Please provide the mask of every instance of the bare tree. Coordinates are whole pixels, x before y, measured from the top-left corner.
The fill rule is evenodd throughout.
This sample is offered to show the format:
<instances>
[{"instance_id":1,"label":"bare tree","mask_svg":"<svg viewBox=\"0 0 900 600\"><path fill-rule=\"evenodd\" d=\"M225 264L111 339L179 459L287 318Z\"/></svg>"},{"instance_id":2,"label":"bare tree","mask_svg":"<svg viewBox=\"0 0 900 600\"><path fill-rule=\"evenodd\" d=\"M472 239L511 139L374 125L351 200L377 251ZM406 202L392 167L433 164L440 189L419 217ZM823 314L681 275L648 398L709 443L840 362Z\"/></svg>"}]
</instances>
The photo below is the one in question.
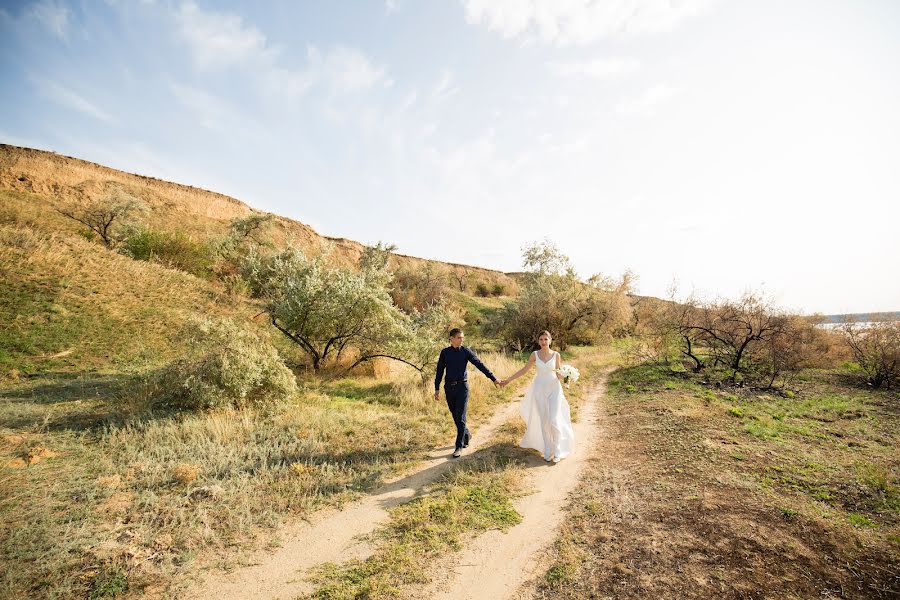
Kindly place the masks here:
<instances>
[{"instance_id":1,"label":"bare tree","mask_svg":"<svg viewBox=\"0 0 900 600\"><path fill-rule=\"evenodd\" d=\"M451 270L451 275L456 282L458 286L460 292L465 292L468 286L468 278L470 274L469 269L464 268L462 269L455 269Z\"/></svg>"},{"instance_id":2,"label":"bare tree","mask_svg":"<svg viewBox=\"0 0 900 600\"><path fill-rule=\"evenodd\" d=\"M842 329L846 342L852 353L855 361L859 364L866 376L867 382L875 388L883 387L887 389L900 384L900 321L882 321L872 323L868 326L862 326L852 322L845 323Z\"/></svg>"},{"instance_id":3,"label":"bare tree","mask_svg":"<svg viewBox=\"0 0 900 600\"><path fill-rule=\"evenodd\" d=\"M244 218L237 218L233 220L230 225L231 237L238 241L249 240L259 245L264 245L265 241L260 236L265 228L273 219L273 215L269 214L253 214Z\"/></svg>"},{"instance_id":4,"label":"bare tree","mask_svg":"<svg viewBox=\"0 0 900 600\"><path fill-rule=\"evenodd\" d=\"M57 212L87 227L89 231L97 235L108 249L113 249L121 242L120 229L130 215L141 208L141 203L135 198L121 189L116 189L101 199L92 201L85 204L62 207L56 207Z\"/></svg>"}]
</instances>

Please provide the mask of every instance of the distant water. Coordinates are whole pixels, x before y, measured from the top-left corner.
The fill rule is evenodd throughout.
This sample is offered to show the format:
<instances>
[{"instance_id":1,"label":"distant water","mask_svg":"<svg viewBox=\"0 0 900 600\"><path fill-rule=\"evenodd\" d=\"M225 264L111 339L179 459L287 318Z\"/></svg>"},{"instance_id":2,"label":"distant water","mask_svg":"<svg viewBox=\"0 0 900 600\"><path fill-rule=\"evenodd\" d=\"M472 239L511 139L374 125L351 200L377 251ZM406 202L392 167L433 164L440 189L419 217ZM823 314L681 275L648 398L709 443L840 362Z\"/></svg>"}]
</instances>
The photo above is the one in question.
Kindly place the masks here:
<instances>
[{"instance_id":1,"label":"distant water","mask_svg":"<svg viewBox=\"0 0 900 600\"><path fill-rule=\"evenodd\" d=\"M823 316L825 322L830 323L841 323L848 320L861 324L884 320L893 321L900 321L900 311L894 311L890 312L859 313L851 314L835 314Z\"/></svg>"},{"instance_id":2,"label":"distant water","mask_svg":"<svg viewBox=\"0 0 900 600\"><path fill-rule=\"evenodd\" d=\"M819 327L830 330L838 329L844 325L844 323L838 322L824 322L817 325ZM865 328L873 323L870 321L854 321L854 326L861 328Z\"/></svg>"}]
</instances>

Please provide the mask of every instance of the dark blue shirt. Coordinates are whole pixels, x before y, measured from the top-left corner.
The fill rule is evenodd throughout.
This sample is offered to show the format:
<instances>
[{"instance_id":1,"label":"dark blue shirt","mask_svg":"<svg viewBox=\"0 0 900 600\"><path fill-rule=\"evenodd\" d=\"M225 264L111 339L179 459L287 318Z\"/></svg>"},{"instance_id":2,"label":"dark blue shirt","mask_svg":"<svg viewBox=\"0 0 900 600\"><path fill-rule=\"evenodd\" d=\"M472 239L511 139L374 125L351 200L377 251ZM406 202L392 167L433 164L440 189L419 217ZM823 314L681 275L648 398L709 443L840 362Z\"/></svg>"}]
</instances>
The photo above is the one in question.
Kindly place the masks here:
<instances>
[{"instance_id":1,"label":"dark blue shirt","mask_svg":"<svg viewBox=\"0 0 900 600\"><path fill-rule=\"evenodd\" d=\"M435 381L435 389L437 392L446 369L447 381L458 381L467 379L466 374L467 363L470 362L491 380L496 382L496 378L490 370L485 366L477 356L474 351L464 346L457 348L450 346L443 349L440 354L438 360Z\"/></svg>"}]
</instances>

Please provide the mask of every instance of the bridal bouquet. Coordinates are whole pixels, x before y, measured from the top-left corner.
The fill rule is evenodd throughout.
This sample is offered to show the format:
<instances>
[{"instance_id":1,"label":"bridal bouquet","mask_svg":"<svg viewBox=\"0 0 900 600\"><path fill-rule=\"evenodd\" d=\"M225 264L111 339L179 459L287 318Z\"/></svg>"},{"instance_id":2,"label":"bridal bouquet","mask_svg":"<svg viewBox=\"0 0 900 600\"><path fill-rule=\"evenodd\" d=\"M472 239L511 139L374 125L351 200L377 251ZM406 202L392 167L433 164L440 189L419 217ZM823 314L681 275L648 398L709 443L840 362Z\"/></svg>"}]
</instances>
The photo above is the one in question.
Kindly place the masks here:
<instances>
[{"instance_id":1,"label":"bridal bouquet","mask_svg":"<svg viewBox=\"0 0 900 600\"><path fill-rule=\"evenodd\" d=\"M577 381L580 375L578 369L571 365L564 365L559 369L559 373L564 376L564 382L568 385L569 383L573 383Z\"/></svg>"}]
</instances>

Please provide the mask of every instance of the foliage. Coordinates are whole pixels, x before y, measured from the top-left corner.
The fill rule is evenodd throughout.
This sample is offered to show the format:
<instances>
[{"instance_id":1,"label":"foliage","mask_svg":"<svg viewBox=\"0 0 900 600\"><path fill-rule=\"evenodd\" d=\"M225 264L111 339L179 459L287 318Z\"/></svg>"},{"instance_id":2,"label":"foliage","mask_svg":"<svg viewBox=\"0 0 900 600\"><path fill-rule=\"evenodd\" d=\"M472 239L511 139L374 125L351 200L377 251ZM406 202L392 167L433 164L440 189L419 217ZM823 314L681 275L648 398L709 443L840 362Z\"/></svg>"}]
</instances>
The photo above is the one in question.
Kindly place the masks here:
<instances>
[{"instance_id":1,"label":"foliage","mask_svg":"<svg viewBox=\"0 0 900 600\"><path fill-rule=\"evenodd\" d=\"M117 249L123 254L137 260L157 262L171 268L175 268L195 275L204 277L210 274L215 258L213 248L208 244L196 241L182 232L171 233L157 230L141 224L123 228L122 241Z\"/></svg>"},{"instance_id":2,"label":"foliage","mask_svg":"<svg viewBox=\"0 0 900 600\"><path fill-rule=\"evenodd\" d=\"M432 263L428 263L422 267L404 267L394 273L391 296L395 305L408 313L424 310L428 307L446 301L450 293L448 280L445 273L438 269Z\"/></svg>"},{"instance_id":3,"label":"foliage","mask_svg":"<svg viewBox=\"0 0 900 600\"><path fill-rule=\"evenodd\" d=\"M171 407L197 409L270 405L287 398L296 392L297 388L293 374L284 364L274 347L268 342L229 319L217 321L206 318L198 318L188 322L183 335L190 349L186 356L172 363L161 375L162 393L158 399Z\"/></svg>"},{"instance_id":4,"label":"foliage","mask_svg":"<svg viewBox=\"0 0 900 600\"><path fill-rule=\"evenodd\" d=\"M747 383L772 388L780 377L783 385L795 373L806 367L818 366L829 352L832 340L829 333L816 327L812 320L786 313L760 294L749 291L736 300L724 299L704 302L692 296L681 302L674 301L674 290L672 301L661 305L654 314L644 314L644 327L650 342L640 348L661 362L684 361L684 366L695 372L707 370L721 371L731 383Z\"/></svg>"},{"instance_id":5,"label":"foliage","mask_svg":"<svg viewBox=\"0 0 900 600\"><path fill-rule=\"evenodd\" d=\"M234 219L230 224L229 231L227 235L216 238L211 242L212 253L215 257L212 269L218 279L223 283L230 294L234 295L250 293L250 288L243 276L243 270L248 259L253 259L260 251L269 250L273 247L272 241L265 235L266 228L273 220L273 214L253 214L247 217Z\"/></svg>"},{"instance_id":6,"label":"foliage","mask_svg":"<svg viewBox=\"0 0 900 600\"><path fill-rule=\"evenodd\" d=\"M842 330L846 343L849 347L855 360L865 375L867 383L876 388L882 387L889 389L900 384L900 321L882 321L872 323L865 327L849 322L843 325Z\"/></svg>"},{"instance_id":7,"label":"foliage","mask_svg":"<svg viewBox=\"0 0 900 600\"><path fill-rule=\"evenodd\" d=\"M384 271L388 270L391 256L398 248L395 244L390 244L379 241L373 246L366 246L360 256L358 261L358 265L361 270L370 271Z\"/></svg>"},{"instance_id":8,"label":"foliage","mask_svg":"<svg viewBox=\"0 0 900 600\"><path fill-rule=\"evenodd\" d=\"M252 290L265 300L265 308L273 325L286 336L301 347L310 358L314 370L319 371L329 360L339 363L344 359L352 359L351 369L362 362L381 357L401 361L421 371L434 360L419 350L421 336L431 340L440 339L436 332L425 332L421 323L440 321L438 307L417 311L410 317L395 307L388 291L391 275L387 268L384 248L376 248L362 258L360 270L329 266L324 255L311 260L297 249L290 248L269 258L256 257L247 263L246 274Z\"/></svg>"},{"instance_id":9,"label":"foliage","mask_svg":"<svg viewBox=\"0 0 900 600\"><path fill-rule=\"evenodd\" d=\"M134 213L142 209L142 205L136 198L119 188L115 188L102 199L89 201L85 203L56 207L57 212L70 219L74 220L88 228L88 234L98 236L106 247L110 249L115 248L122 240L123 227Z\"/></svg>"},{"instance_id":10,"label":"foliage","mask_svg":"<svg viewBox=\"0 0 900 600\"><path fill-rule=\"evenodd\" d=\"M267 225L271 223L273 219L273 215L269 214L253 214L244 218L237 218L232 221L230 225L230 229L229 238L234 241L234 245L238 245L242 242L251 242L257 245L264 245L268 244L268 240L262 235Z\"/></svg>"},{"instance_id":11,"label":"foliage","mask_svg":"<svg viewBox=\"0 0 900 600\"><path fill-rule=\"evenodd\" d=\"M526 247L523 251L523 265L529 270L525 275L523 290L515 300L508 301L487 326L487 330L504 341L507 347L520 351L536 347L536 336L545 329L551 332L557 345L562 349L573 343L588 343L596 340L602 331L611 333L623 329L630 320L630 305L626 297L635 279L629 271L617 280L597 274L586 282L580 280L566 257L551 243L546 241Z\"/></svg>"}]
</instances>

